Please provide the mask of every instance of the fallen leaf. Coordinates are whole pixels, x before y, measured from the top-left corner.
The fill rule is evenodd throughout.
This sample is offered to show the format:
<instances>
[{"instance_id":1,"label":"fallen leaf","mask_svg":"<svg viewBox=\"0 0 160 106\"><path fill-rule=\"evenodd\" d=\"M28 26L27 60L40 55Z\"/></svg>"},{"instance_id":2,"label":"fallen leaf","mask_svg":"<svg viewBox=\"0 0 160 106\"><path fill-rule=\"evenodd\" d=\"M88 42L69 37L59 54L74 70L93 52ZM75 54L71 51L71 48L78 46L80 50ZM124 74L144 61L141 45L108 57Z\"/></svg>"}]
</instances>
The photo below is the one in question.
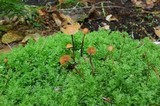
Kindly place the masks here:
<instances>
[{"instance_id":1,"label":"fallen leaf","mask_svg":"<svg viewBox=\"0 0 160 106\"><path fill-rule=\"evenodd\" d=\"M23 38L24 37L17 32L15 31L8 31L7 33L2 36L2 41L1 39L2 43L10 43L22 40Z\"/></svg>"},{"instance_id":2,"label":"fallen leaf","mask_svg":"<svg viewBox=\"0 0 160 106\"><path fill-rule=\"evenodd\" d=\"M78 1L86 6L88 6L90 4L94 4L95 2L95 0L80 0Z\"/></svg>"},{"instance_id":3,"label":"fallen leaf","mask_svg":"<svg viewBox=\"0 0 160 106\"><path fill-rule=\"evenodd\" d=\"M21 43L25 43L30 39L34 39L32 40L38 41L39 37L40 39L40 34L38 33L33 33L35 34L30 34L26 35L22 41L21 42Z\"/></svg>"},{"instance_id":4,"label":"fallen leaf","mask_svg":"<svg viewBox=\"0 0 160 106\"><path fill-rule=\"evenodd\" d=\"M57 25L57 26L61 26L62 25L62 21L56 14L52 14L52 17Z\"/></svg>"},{"instance_id":5,"label":"fallen leaf","mask_svg":"<svg viewBox=\"0 0 160 106\"><path fill-rule=\"evenodd\" d=\"M153 8L157 1L158 0L131 0L131 1L135 6L140 7L144 9L149 9Z\"/></svg>"},{"instance_id":6,"label":"fallen leaf","mask_svg":"<svg viewBox=\"0 0 160 106\"><path fill-rule=\"evenodd\" d=\"M109 30L110 28L110 26L105 23L102 23L103 27L99 27L102 29Z\"/></svg>"},{"instance_id":7,"label":"fallen leaf","mask_svg":"<svg viewBox=\"0 0 160 106\"><path fill-rule=\"evenodd\" d=\"M108 22L113 21L118 21L118 19L111 14L109 15L108 16L107 14L106 19Z\"/></svg>"},{"instance_id":8,"label":"fallen leaf","mask_svg":"<svg viewBox=\"0 0 160 106\"><path fill-rule=\"evenodd\" d=\"M57 13L53 13L52 16L52 17L55 21L57 25L61 27L62 26L64 26L70 24L74 24L75 22L70 16L62 14L58 12Z\"/></svg>"},{"instance_id":9,"label":"fallen leaf","mask_svg":"<svg viewBox=\"0 0 160 106\"><path fill-rule=\"evenodd\" d=\"M42 16L46 15L46 11L44 9L41 9L37 10L37 13L41 16Z\"/></svg>"},{"instance_id":10,"label":"fallen leaf","mask_svg":"<svg viewBox=\"0 0 160 106\"><path fill-rule=\"evenodd\" d=\"M102 29L109 30L110 28L110 26L108 25L106 25L102 27Z\"/></svg>"},{"instance_id":11,"label":"fallen leaf","mask_svg":"<svg viewBox=\"0 0 160 106\"><path fill-rule=\"evenodd\" d=\"M65 3L66 0L58 0L60 4Z\"/></svg>"},{"instance_id":12,"label":"fallen leaf","mask_svg":"<svg viewBox=\"0 0 160 106\"><path fill-rule=\"evenodd\" d=\"M59 15L65 20L62 22L63 27L64 26L70 24L74 24L75 23L75 19L74 21L70 16L62 14Z\"/></svg>"},{"instance_id":13,"label":"fallen leaf","mask_svg":"<svg viewBox=\"0 0 160 106\"><path fill-rule=\"evenodd\" d=\"M154 27L154 31L156 35L160 38L160 26L156 26L158 27Z\"/></svg>"}]
</instances>

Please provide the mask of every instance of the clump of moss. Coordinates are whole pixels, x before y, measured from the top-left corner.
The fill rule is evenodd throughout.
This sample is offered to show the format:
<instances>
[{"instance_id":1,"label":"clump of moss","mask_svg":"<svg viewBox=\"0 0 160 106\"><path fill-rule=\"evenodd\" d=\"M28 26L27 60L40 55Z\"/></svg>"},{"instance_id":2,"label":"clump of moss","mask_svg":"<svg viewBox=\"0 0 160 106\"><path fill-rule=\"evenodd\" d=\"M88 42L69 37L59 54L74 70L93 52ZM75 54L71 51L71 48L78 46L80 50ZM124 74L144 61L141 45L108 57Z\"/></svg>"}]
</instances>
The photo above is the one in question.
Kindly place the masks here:
<instances>
[{"instance_id":1,"label":"clump of moss","mask_svg":"<svg viewBox=\"0 0 160 106\"><path fill-rule=\"evenodd\" d=\"M65 46L71 42L70 36L60 33L53 37L41 38L38 42L30 41L28 45L24 48L20 47L15 49L10 53L2 56L0 58L0 105L21 105L25 106L32 105L41 105L48 106L46 105L61 106L104 106L108 105L122 106L126 105L129 106L133 105L138 106L142 106L151 105L158 106L160 103L160 97L159 99L160 91L160 79L159 77L160 69L159 65L160 61L160 47L155 45L150 42L147 38L140 41L136 40L133 40L126 35L128 34L117 32L112 32L101 30L102 31L94 32L90 33L85 36L83 56L81 58L80 51L83 34L79 32L75 36L75 60L76 64L74 64L70 61L69 65L64 67L59 62L60 58L65 55L72 56L72 52ZM96 47L96 54L92 55L92 61L94 65L94 77L92 74L92 69L89 60L89 56L86 49L90 47ZM77 69L79 73L77 73Z\"/></svg>"}]
</instances>

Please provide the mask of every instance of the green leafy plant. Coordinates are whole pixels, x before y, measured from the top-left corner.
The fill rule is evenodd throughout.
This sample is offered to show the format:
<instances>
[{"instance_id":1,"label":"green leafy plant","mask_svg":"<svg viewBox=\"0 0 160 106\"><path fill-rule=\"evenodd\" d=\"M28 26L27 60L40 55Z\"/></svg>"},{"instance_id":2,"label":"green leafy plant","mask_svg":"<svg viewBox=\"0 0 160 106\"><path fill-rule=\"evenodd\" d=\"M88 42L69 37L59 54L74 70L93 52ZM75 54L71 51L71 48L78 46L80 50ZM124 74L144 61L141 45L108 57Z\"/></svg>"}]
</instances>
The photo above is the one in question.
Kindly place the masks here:
<instances>
[{"instance_id":1,"label":"green leafy plant","mask_svg":"<svg viewBox=\"0 0 160 106\"><path fill-rule=\"evenodd\" d=\"M14 17L17 17L16 21L17 20L18 20L22 23L24 24L28 24L35 27L39 27L41 26L40 22L41 24L40 20L41 22L39 15L37 13L37 9L41 8L39 7L34 7L27 5L24 4L22 0L0 0L0 9L1 11L0 18L4 18L5 20L6 16L10 21L11 23L13 19L14 21ZM5 28L1 29L3 30ZM2 26L4 27L6 26Z\"/></svg>"},{"instance_id":2,"label":"green leafy plant","mask_svg":"<svg viewBox=\"0 0 160 106\"><path fill-rule=\"evenodd\" d=\"M13 12L15 14L23 14L23 11L22 10L24 9L24 5L21 0L0 0L0 4L1 16L3 14L4 15L5 14L6 15L11 12Z\"/></svg>"},{"instance_id":3,"label":"green leafy plant","mask_svg":"<svg viewBox=\"0 0 160 106\"><path fill-rule=\"evenodd\" d=\"M85 37L83 56L80 56L80 51L82 40L83 34L80 32L74 35L75 42L75 59L77 63L76 67L81 73L81 75L77 74L74 68L66 67L62 68L59 61L61 57L67 54L67 58L73 54L66 48L67 44L71 42L71 37L61 33L57 33L54 37L52 36L45 38L41 38L38 42L30 41L29 44L24 47L15 48L11 53L0 56L0 105L4 106L5 105L13 106L15 105L26 106L30 105L57 106L111 106L109 105L118 106L158 106L160 103L160 97L159 99L160 91L160 76L159 78L160 69L159 65L160 61L160 47L150 42L147 38L140 41L129 38L127 34L118 32L111 32L103 30L96 32L88 33ZM89 58L87 51L87 48L92 46L96 48L96 54L92 58L94 66L96 70L94 76L90 73L92 70L90 65Z\"/></svg>"}]
</instances>

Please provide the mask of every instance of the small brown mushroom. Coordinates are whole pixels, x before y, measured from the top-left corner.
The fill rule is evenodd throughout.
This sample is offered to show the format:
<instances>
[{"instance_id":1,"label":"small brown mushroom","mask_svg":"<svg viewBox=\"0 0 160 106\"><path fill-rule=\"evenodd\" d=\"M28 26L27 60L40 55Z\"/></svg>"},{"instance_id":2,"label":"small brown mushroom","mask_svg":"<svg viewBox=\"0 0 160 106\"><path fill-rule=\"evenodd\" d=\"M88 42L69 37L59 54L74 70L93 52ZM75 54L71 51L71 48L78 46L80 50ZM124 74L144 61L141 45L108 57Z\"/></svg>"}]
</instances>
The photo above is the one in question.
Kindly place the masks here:
<instances>
[{"instance_id":1,"label":"small brown mushroom","mask_svg":"<svg viewBox=\"0 0 160 106\"><path fill-rule=\"evenodd\" d=\"M71 44L67 44L66 47L68 49L72 48L74 46Z\"/></svg>"}]
</instances>

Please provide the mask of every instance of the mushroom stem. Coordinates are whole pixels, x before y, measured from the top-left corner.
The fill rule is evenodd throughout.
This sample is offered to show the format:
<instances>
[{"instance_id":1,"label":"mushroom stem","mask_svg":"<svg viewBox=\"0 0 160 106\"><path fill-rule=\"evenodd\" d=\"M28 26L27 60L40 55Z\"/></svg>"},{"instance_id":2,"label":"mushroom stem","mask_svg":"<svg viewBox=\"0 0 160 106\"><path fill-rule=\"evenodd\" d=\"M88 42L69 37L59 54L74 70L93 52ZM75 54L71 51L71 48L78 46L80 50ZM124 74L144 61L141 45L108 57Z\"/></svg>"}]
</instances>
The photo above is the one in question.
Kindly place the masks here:
<instances>
[{"instance_id":1,"label":"mushroom stem","mask_svg":"<svg viewBox=\"0 0 160 106\"><path fill-rule=\"evenodd\" d=\"M83 48L85 35L84 33L82 40L81 47L80 55L82 58L83 54Z\"/></svg>"},{"instance_id":2,"label":"mushroom stem","mask_svg":"<svg viewBox=\"0 0 160 106\"><path fill-rule=\"evenodd\" d=\"M75 51L74 39L73 35L71 35L72 43L73 46L72 51L73 53L72 58L75 64L75 53L74 49Z\"/></svg>"},{"instance_id":3,"label":"mushroom stem","mask_svg":"<svg viewBox=\"0 0 160 106\"><path fill-rule=\"evenodd\" d=\"M93 64L91 55L89 55L89 61L91 65L92 70L91 74L94 75L95 75L95 69Z\"/></svg>"}]
</instances>

